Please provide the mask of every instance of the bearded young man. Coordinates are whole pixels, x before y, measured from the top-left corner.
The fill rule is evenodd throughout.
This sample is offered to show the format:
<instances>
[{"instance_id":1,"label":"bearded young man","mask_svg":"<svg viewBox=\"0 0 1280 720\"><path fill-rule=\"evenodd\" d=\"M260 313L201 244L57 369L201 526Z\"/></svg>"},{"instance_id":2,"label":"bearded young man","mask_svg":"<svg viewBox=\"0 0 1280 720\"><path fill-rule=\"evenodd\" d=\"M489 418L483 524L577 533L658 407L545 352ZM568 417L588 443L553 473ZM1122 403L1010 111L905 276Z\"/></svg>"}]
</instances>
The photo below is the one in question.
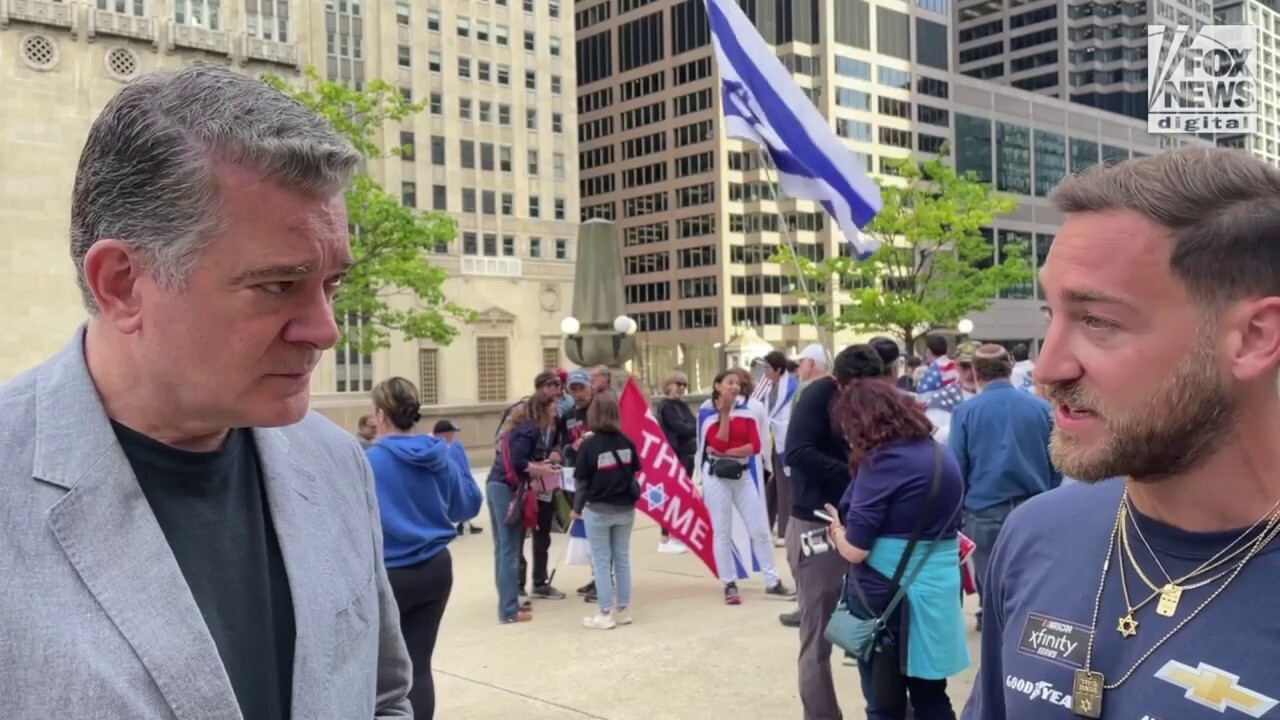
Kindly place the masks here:
<instances>
[{"instance_id":1,"label":"bearded young man","mask_svg":"<svg viewBox=\"0 0 1280 720\"><path fill-rule=\"evenodd\" d=\"M1011 514L995 546L985 586L981 673L963 717L974 720L1097 718L1168 718L1271 717L1280 699L1280 622L1275 611L1280 572L1275 511L1280 495L1280 417L1276 370L1280 363L1280 171L1234 149L1185 148L1069 178L1051 196L1067 216L1040 275L1051 320L1035 372L1056 412L1051 454L1060 471L1085 481L1030 499Z\"/></svg>"}]
</instances>

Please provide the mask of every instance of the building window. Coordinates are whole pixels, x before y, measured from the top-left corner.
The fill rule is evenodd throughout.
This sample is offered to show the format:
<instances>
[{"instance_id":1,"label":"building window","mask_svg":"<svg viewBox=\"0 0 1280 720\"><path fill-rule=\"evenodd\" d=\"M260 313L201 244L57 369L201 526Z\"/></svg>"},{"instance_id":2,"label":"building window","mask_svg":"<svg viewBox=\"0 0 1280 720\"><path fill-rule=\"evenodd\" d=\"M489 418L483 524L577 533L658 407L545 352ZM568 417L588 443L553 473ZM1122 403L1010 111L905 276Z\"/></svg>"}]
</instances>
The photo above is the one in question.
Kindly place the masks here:
<instances>
[{"instance_id":1,"label":"building window","mask_svg":"<svg viewBox=\"0 0 1280 720\"><path fill-rule=\"evenodd\" d=\"M1081 172L1099 163L1099 145L1095 142L1070 138L1070 170L1072 174Z\"/></svg>"},{"instance_id":2,"label":"building window","mask_svg":"<svg viewBox=\"0 0 1280 720\"><path fill-rule=\"evenodd\" d=\"M478 21L476 25L475 32L476 41L489 42L491 34L489 22Z\"/></svg>"},{"instance_id":3,"label":"building window","mask_svg":"<svg viewBox=\"0 0 1280 720\"><path fill-rule=\"evenodd\" d=\"M991 120L955 113L957 171L961 173L974 172L980 182L988 183L992 181L992 151L993 141Z\"/></svg>"},{"instance_id":4,"label":"building window","mask_svg":"<svg viewBox=\"0 0 1280 720\"><path fill-rule=\"evenodd\" d=\"M443 166L446 162L445 139L443 136L431 136L431 161L433 165Z\"/></svg>"},{"instance_id":5,"label":"building window","mask_svg":"<svg viewBox=\"0 0 1280 720\"><path fill-rule=\"evenodd\" d=\"M441 12L437 9L429 9L426 11L427 21L427 26L429 31L438 32L441 30Z\"/></svg>"},{"instance_id":6,"label":"building window","mask_svg":"<svg viewBox=\"0 0 1280 720\"><path fill-rule=\"evenodd\" d=\"M472 118L472 110L473 104L471 98L459 98L459 115L460 119L468 120Z\"/></svg>"},{"instance_id":7,"label":"building window","mask_svg":"<svg viewBox=\"0 0 1280 720\"><path fill-rule=\"evenodd\" d=\"M220 0L175 0L174 7L174 19L177 24L203 28L216 31L221 29L220 14Z\"/></svg>"},{"instance_id":8,"label":"building window","mask_svg":"<svg viewBox=\"0 0 1280 720\"><path fill-rule=\"evenodd\" d=\"M543 257L542 240L540 237L530 237L530 247L529 254L530 258L539 259Z\"/></svg>"},{"instance_id":9,"label":"building window","mask_svg":"<svg viewBox=\"0 0 1280 720\"><path fill-rule=\"evenodd\" d=\"M1003 262L1006 247L1016 246L1021 249L1022 257L1026 258L1033 255L1032 238L1032 233L1007 230L999 231L996 251L998 262ZM1003 288L999 293L999 297L1010 299L1031 299L1033 284L1029 278L1023 282Z\"/></svg>"},{"instance_id":10,"label":"building window","mask_svg":"<svg viewBox=\"0 0 1280 720\"><path fill-rule=\"evenodd\" d=\"M538 176L539 172L539 165L538 150L527 150L527 171L530 176Z\"/></svg>"},{"instance_id":11,"label":"building window","mask_svg":"<svg viewBox=\"0 0 1280 720\"><path fill-rule=\"evenodd\" d=\"M560 198L556 198L554 201L554 220L566 220L566 203L564 199Z\"/></svg>"},{"instance_id":12,"label":"building window","mask_svg":"<svg viewBox=\"0 0 1280 720\"><path fill-rule=\"evenodd\" d=\"M335 364L336 392L371 392L373 385L372 355L360 353L357 348L347 345L337 349L335 353ZM363 323L358 315L350 313L341 324L344 338L358 340L362 331Z\"/></svg>"},{"instance_id":13,"label":"building window","mask_svg":"<svg viewBox=\"0 0 1280 720\"><path fill-rule=\"evenodd\" d=\"M461 78L467 79L471 78L471 59L464 57L458 59L458 76Z\"/></svg>"},{"instance_id":14,"label":"building window","mask_svg":"<svg viewBox=\"0 0 1280 720\"><path fill-rule=\"evenodd\" d=\"M463 255L472 256L479 255L479 244L478 235L473 232L463 232Z\"/></svg>"},{"instance_id":15,"label":"building window","mask_svg":"<svg viewBox=\"0 0 1280 720\"><path fill-rule=\"evenodd\" d=\"M424 405L440 405L440 375L439 350L432 348L420 348L419 353L419 383L420 403Z\"/></svg>"},{"instance_id":16,"label":"building window","mask_svg":"<svg viewBox=\"0 0 1280 720\"><path fill-rule=\"evenodd\" d=\"M443 93L435 92L430 94L429 99L429 110L432 115L438 116L443 114Z\"/></svg>"},{"instance_id":17,"label":"building window","mask_svg":"<svg viewBox=\"0 0 1280 720\"><path fill-rule=\"evenodd\" d=\"M563 132L563 117L561 113L552 113L552 132L558 134Z\"/></svg>"},{"instance_id":18,"label":"building window","mask_svg":"<svg viewBox=\"0 0 1280 720\"><path fill-rule=\"evenodd\" d=\"M503 192L501 199L501 214L504 216L514 216L514 194L509 192Z\"/></svg>"},{"instance_id":19,"label":"building window","mask_svg":"<svg viewBox=\"0 0 1280 720\"><path fill-rule=\"evenodd\" d=\"M557 180L564 180L566 177L565 162L565 156L561 153L555 153L553 156L553 177Z\"/></svg>"},{"instance_id":20,"label":"building window","mask_svg":"<svg viewBox=\"0 0 1280 720\"><path fill-rule=\"evenodd\" d=\"M500 104L498 112L498 122L500 126L509 127L511 124L511 106L507 104Z\"/></svg>"},{"instance_id":21,"label":"building window","mask_svg":"<svg viewBox=\"0 0 1280 720\"><path fill-rule=\"evenodd\" d=\"M557 57L561 55L561 40L557 37L552 37L549 41L549 45L550 53L553 57Z\"/></svg>"},{"instance_id":22,"label":"building window","mask_svg":"<svg viewBox=\"0 0 1280 720\"><path fill-rule=\"evenodd\" d=\"M412 182L402 182L402 206L409 208L417 208L417 204L416 183Z\"/></svg>"},{"instance_id":23,"label":"building window","mask_svg":"<svg viewBox=\"0 0 1280 720\"><path fill-rule=\"evenodd\" d=\"M516 245L514 236L507 235L502 237L502 255L505 257L514 257L516 254Z\"/></svg>"},{"instance_id":24,"label":"building window","mask_svg":"<svg viewBox=\"0 0 1280 720\"><path fill-rule=\"evenodd\" d=\"M411 48L407 45L397 45L397 58L398 66L404 68L411 68Z\"/></svg>"},{"instance_id":25,"label":"building window","mask_svg":"<svg viewBox=\"0 0 1280 720\"><path fill-rule=\"evenodd\" d=\"M431 73L442 73L442 56L440 51L428 51L428 68Z\"/></svg>"},{"instance_id":26,"label":"building window","mask_svg":"<svg viewBox=\"0 0 1280 720\"><path fill-rule=\"evenodd\" d=\"M536 38L533 31L525 31L523 37L523 46L525 51L530 52L536 52Z\"/></svg>"},{"instance_id":27,"label":"building window","mask_svg":"<svg viewBox=\"0 0 1280 720\"><path fill-rule=\"evenodd\" d=\"M568 240L564 238L557 238L555 241L555 260L568 260Z\"/></svg>"},{"instance_id":28,"label":"building window","mask_svg":"<svg viewBox=\"0 0 1280 720\"><path fill-rule=\"evenodd\" d=\"M542 361L544 370L552 370L558 367L560 362L560 349L553 347L544 347L542 351Z\"/></svg>"},{"instance_id":29,"label":"building window","mask_svg":"<svg viewBox=\"0 0 1280 720\"><path fill-rule=\"evenodd\" d=\"M508 338L480 337L476 339L476 355L478 382L478 401L483 402L505 402L508 398Z\"/></svg>"},{"instance_id":30,"label":"building window","mask_svg":"<svg viewBox=\"0 0 1280 720\"><path fill-rule=\"evenodd\" d=\"M505 46L509 45L509 30L508 26L502 25L496 25L494 31L494 39L496 44L500 46Z\"/></svg>"},{"instance_id":31,"label":"building window","mask_svg":"<svg viewBox=\"0 0 1280 720\"><path fill-rule=\"evenodd\" d=\"M531 218L540 218L540 198L536 196L531 196L528 200L528 216Z\"/></svg>"},{"instance_id":32,"label":"building window","mask_svg":"<svg viewBox=\"0 0 1280 720\"><path fill-rule=\"evenodd\" d=\"M526 70L525 75L525 86L526 90L537 90L537 76L535 70Z\"/></svg>"},{"instance_id":33,"label":"building window","mask_svg":"<svg viewBox=\"0 0 1280 720\"><path fill-rule=\"evenodd\" d=\"M477 201L476 190L473 188L464 188L462 191L462 208L463 212L474 213L477 211Z\"/></svg>"},{"instance_id":34,"label":"building window","mask_svg":"<svg viewBox=\"0 0 1280 720\"><path fill-rule=\"evenodd\" d=\"M533 108L526 108L526 130L537 130L537 111Z\"/></svg>"},{"instance_id":35,"label":"building window","mask_svg":"<svg viewBox=\"0 0 1280 720\"><path fill-rule=\"evenodd\" d=\"M510 67L507 65L499 64L497 68L496 80L499 85L504 86L510 86Z\"/></svg>"},{"instance_id":36,"label":"building window","mask_svg":"<svg viewBox=\"0 0 1280 720\"><path fill-rule=\"evenodd\" d=\"M396 0L396 20L399 25L406 26L410 25L411 13L411 0Z\"/></svg>"},{"instance_id":37,"label":"building window","mask_svg":"<svg viewBox=\"0 0 1280 720\"><path fill-rule=\"evenodd\" d=\"M432 191L433 205L433 210L447 211L447 186L443 185L433 185Z\"/></svg>"},{"instance_id":38,"label":"building window","mask_svg":"<svg viewBox=\"0 0 1280 720\"><path fill-rule=\"evenodd\" d=\"M289 42L290 0L245 0L246 4L245 24L246 32L249 36L269 41ZM138 4L142 4L141 0L137 0Z\"/></svg>"},{"instance_id":39,"label":"building window","mask_svg":"<svg viewBox=\"0 0 1280 720\"><path fill-rule=\"evenodd\" d=\"M147 17L145 0L97 0L97 6L98 10L125 15L131 15L137 17Z\"/></svg>"},{"instance_id":40,"label":"building window","mask_svg":"<svg viewBox=\"0 0 1280 720\"><path fill-rule=\"evenodd\" d=\"M469 18L465 17L458 17L456 23L456 33L458 37L465 38L469 38L471 34L471 23Z\"/></svg>"},{"instance_id":41,"label":"building window","mask_svg":"<svg viewBox=\"0 0 1280 720\"><path fill-rule=\"evenodd\" d=\"M1035 195L1045 197L1065 176L1067 168L1066 147L1066 138L1062 135L1037 129L1034 134L1035 163Z\"/></svg>"},{"instance_id":42,"label":"building window","mask_svg":"<svg viewBox=\"0 0 1280 720\"><path fill-rule=\"evenodd\" d=\"M1028 195L1032 195L1031 168L1031 131L1025 127L1003 123L997 123L996 142L996 184L998 190Z\"/></svg>"},{"instance_id":43,"label":"building window","mask_svg":"<svg viewBox=\"0 0 1280 720\"><path fill-rule=\"evenodd\" d=\"M559 95L562 91L562 77L559 75L552 75L551 78L550 85L552 94Z\"/></svg>"},{"instance_id":44,"label":"building window","mask_svg":"<svg viewBox=\"0 0 1280 720\"><path fill-rule=\"evenodd\" d=\"M400 154L403 160L408 161L414 161L416 157L414 133L410 131L400 131Z\"/></svg>"}]
</instances>

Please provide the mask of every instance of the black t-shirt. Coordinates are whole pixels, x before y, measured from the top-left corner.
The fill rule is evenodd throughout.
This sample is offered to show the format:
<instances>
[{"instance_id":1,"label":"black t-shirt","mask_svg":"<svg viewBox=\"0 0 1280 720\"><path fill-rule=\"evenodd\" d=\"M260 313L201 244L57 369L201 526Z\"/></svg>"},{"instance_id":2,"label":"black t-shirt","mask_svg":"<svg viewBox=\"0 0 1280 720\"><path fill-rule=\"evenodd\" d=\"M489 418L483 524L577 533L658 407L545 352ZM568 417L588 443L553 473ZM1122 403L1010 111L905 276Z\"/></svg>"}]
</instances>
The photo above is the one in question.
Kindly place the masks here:
<instances>
[{"instance_id":1,"label":"black t-shirt","mask_svg":"<svg viewBox=\"0 0 1280 720\"><path fill-rule=\"evenodd\" d=\"M209 629L245 720L287 720L291 713L292 673L296 633L291 594L283 560L266 501L265 486L251 430L233 429L221 449L210 452L190 452L170 447L113 421L114 430Z\"/></svg>"},{"instance_id":2,"label":"black t-shirt","mask_svg":"<svg viewBox=\"0 0 1280 720\"><path fill-rule=\"evenodd\" d=\"M568 467L575 467L579 452L572 447L573 443L585 435L588 429L587 420L587 408L575 405L565 413L558 417L558 443L561 448L563 466Z\"/></svg>"},{"instance_id":3,"label":"black t-shirt","mask_svg":"<svg viewBox=\"0 0 1280 720\"><path fill-rule=\"evenodd\" d=\"M618 432L596 433L585 439L579 450L574 474L577 486L577 490L574 496L575 510L581 512L588 503L624 508L634 507L637 499L633 491L633 478L637 477L641 470L639 455L633 442L625 434Z\"/></svg>"}]
</instances>

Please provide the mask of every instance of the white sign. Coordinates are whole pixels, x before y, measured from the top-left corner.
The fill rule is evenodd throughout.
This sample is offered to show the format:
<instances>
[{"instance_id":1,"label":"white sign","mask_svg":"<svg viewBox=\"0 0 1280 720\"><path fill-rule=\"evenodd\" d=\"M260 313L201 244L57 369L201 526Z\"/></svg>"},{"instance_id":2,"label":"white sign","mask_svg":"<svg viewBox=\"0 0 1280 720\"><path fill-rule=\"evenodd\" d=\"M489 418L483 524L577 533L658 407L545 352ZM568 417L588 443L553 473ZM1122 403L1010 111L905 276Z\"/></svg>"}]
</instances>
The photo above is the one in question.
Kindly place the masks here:
<instances>
[{"instance_id":1,"label":"white sign","mask_svg":"<svg viewBox=\"0 0 1280 720\"><path fill-rule=\"evenodd\" d=\"M1257 124L1259 86L1257 78L1257 31L1255 27L1243 25L1208 25L1195 32L1183 24L1175 28L1162 25L1149 25L1148 30L1148 131L1155 134L1237 134L1254 132Z\"/></svg>"}]
</instances>

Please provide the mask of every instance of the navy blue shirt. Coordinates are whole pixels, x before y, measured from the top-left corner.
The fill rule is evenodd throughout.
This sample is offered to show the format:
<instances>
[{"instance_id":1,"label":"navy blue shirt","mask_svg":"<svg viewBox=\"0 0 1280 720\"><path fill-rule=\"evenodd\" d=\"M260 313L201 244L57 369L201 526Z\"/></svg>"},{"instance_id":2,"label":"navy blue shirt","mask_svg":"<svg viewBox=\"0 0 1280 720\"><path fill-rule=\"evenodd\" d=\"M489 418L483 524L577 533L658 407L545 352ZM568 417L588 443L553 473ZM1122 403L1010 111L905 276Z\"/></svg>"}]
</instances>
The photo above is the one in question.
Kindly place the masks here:
<instances>
[{"instance_id":1,"label":"navy blue shirt","mask_svg":"<svg viewBox=\"0 0 1280 720\"><path fill-rule=\"evenodd\" d=\"M1061 485L1061 474L1051 462L1048 447L1052 424L1051 406L1042 399L1017 389L1007 381L996 381L988 385L982 392L958 405L952 415L948 440L966 483L966 509L976 512L1015 500L1022 500Z\"/></svg>"},{"instance_id":2,"label":"navy blue shirt","mask_svg":"<svg viewBox=\"0 0 1280 720\"><path fill-rule=\"evenodd\" d=\"M956 462L950 451L930 438L894 442L873 451L860 467L839 506L849 542L860 549L871 550L878 537L909 539L925 506L936 469L935 446L941 450L942 469L939 490L929 510L919 542L955 539L961 517L955 511L963 496L963 482ZM864 563L853 564L850 582L858 582L876 611L888 602L890 586L888 579ZM851 586L848 597L851 605L861 606Z\"/></svg>"},{"instance_id":3,"label":"navy blue shirt","mask_svg":"<svg viewBox=\"0 0 1280 720\"><path fill-rule=\"evenodd\" d=\"M1098 586L1124 485L1121 479L1094 484L1071 484L1034 498L1013 511L1004 525L994 549L985 586L980 670L963 720L1077 720L1071 709L1074 671L1083 667ZM1128 681L1103 694L1103 718L1119 720L1190 720L1232 718L1280 718L1280 616L1276 598L1280 580L1280 541L1272 541L1216 599L1135 669ZM1104 675L1106 684L1118 680L1165 635L1194 612L1226 579L1183 593L1174 617L1158 616L1154 601L1136 611L1137 635L1125 638L1117 630L1119 619L1127 613L1118 574L1121 565L1113 555L1103 594L1091 669ZM1144 517L1135 518L1166 570L1175 578L1193 570L1244 532L1187 533ZM1164 578L1130 525L1131 548L1148 577L1159 583ZM1134 573L1126 557L1124 564L1131 597L1145 599L1151 592Z\"/></svg>"}]
</instances>

